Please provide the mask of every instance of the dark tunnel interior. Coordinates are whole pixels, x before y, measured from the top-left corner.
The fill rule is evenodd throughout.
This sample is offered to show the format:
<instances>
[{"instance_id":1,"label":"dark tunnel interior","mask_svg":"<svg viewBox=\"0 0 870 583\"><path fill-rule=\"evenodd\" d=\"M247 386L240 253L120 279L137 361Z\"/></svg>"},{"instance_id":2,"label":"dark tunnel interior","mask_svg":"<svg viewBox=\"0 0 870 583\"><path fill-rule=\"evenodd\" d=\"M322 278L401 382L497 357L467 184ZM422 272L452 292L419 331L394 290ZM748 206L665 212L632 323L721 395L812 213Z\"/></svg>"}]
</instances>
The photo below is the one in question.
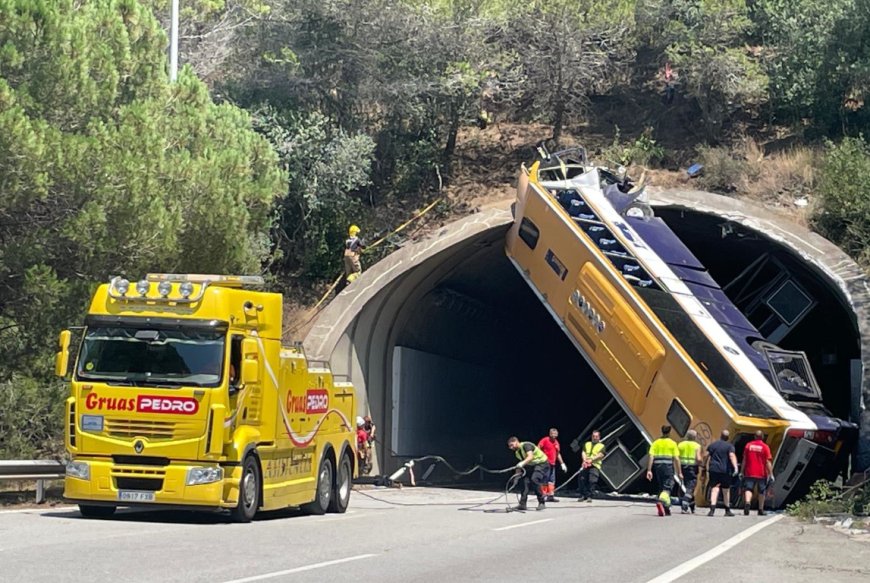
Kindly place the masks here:
<instances>
[{"instance_id":1,"label":"dark tunnel interior","mask_svg":"<svg viewBox=\"0 0 870 583\"><path fill-rule=\"evenodd\" d=\"M367 343L368 355L360 360L373 413L381 418L385 437L378 452L383 470L392 471L405 459L432 454L442 455L459 468L481 463L488 468L504 468L516 462L505 443L511 434L533 442L546 435L549 427L557 427L570 473L579 467L579 453L571 452L570 443L580 434L610 400L609 392L505 255L503 241L506 226L480 234L475 242L433 268L429 259L413 268L388 294L394 298L356 318L371 323L356 327L354 344ZM722 231L723 219L700 213L659 208L655 212L669 224L723 287L764 253L771 253L818 303L778 344L784 348L807 352L827 406L835 416L850 418L850 360L860 358L859 338L850 309L814 270L776 243L733 224ZM429 478L434 482L450 481L450 475L439 468ZM491 481L503 481L503 476L492 476ZM728 251L723 253L723 233Z\"/></svg>"},{"instance_id":2,"label":"dark tunnel interior","mask_svg":"<svg viewBox=\"0 0 870 583\"><path fill-rule=\"evenodd\" d=\"M608 392L507 258L500 244L495 244L461 264L418 302L399 334L395 345L441 357L430 365L438 372L430 376L433 390L420 393L418 376L413 392L426 402L416 403L417 414L407 410L415 425L412 437L401 430L404 456L437 452L468 466L481 460L489 468L503 468L515 462L505 443L511 434L535 442L557 426L564 451L569 452L569 444L609 400ZM574 467L578 455L566 455L566 461Z\"/></svg>"},{"instance_id":3,"label":"dark tunnel interior","mask_svg":"<svg viewBox=\"0 0 870 583\"><path fill-rule=\"evenodd\" d=\"M816 303L807 313L777 344L786 349L806 352L823 396L825 406L837 417L851 419L851 361L860 359L860 335L851 310L823 278L810 265L770 240L737 224L715 216L672 209L656 209L657 213L705 265L713 277L734 302L747 276L729 288L725 287L765 253L773 260L746 291L749 295L778 272L787 271ZM749 313L748 317L759 329L761 322L759 315ZM745 314L746 302L735 302ZM727 244L727 253L722 252L722 244Z\"/></svg>"}]
</instances>

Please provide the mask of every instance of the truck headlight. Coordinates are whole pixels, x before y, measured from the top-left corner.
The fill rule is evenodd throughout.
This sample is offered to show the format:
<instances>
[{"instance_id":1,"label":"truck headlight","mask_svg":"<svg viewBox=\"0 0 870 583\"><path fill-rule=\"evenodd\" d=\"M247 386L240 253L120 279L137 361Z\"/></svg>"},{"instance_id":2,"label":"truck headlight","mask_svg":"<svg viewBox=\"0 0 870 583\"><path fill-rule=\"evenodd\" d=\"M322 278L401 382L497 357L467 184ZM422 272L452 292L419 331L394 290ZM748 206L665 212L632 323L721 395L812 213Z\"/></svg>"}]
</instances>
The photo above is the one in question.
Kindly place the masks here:
<instances>
[{"instance_id":1,"label":"truck headlight","mask_svg":"<svg viewBox=\"0 0 870 583\"><path fill-rule=\"evenodd\" d=\"M118 293L122 296L126 295L129 289L130 283L127 279L122 278L115 281L115 285L114 286Z\"/></svg>"},{"instance_id":2,"label":"truck headlight","mask_svg":"<svg viewBox=\"0 0 870 583\"><path fill-rule=\"evenodd\" d=\"M90 476L89 468L89 464L85 462L71 461L66 466L66 474L67 476L84 480L89 480Z\"/></svg>"},{"instance_id":3,"label":"truck headlight","mask_svg":"<svg viewBox=\"0 0 870 583\"><path fill-rule=\"evenodd\" d=\"M150 289L150 282L144 279L137 282L136 286L136 290L139 295L143 297L147 295Z\"/></svg>"},{"instance_id":4,"label":"truck headlight","mask_svg":"<svg viewBox=\"0 0 870 583\"><path fill-rule=\"evenodd\" d=\"M195 485L213 483L223 479L223 469L220 467L193 467L188 470L187 474L186 485Z\"/></svg>"}]
</instances>

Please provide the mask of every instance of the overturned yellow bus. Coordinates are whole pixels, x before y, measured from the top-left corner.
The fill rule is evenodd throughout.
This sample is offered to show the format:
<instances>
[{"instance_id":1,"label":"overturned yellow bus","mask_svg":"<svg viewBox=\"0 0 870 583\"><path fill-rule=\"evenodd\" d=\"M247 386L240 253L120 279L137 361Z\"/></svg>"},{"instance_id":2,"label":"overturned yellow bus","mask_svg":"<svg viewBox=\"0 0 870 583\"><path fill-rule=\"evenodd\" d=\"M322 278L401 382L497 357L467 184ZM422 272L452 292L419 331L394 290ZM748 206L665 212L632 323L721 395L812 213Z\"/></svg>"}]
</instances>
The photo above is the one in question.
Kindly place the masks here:
<instances>
[{"instance_id":1,"label":"overturned yellow bus","mask_svg":"<svg viewBox=\"0 0 870 583\"><path fill-rule=\"evenodd\" d=\"M804 353L783 350L767 340L732 303L696 257L643 201L641 186L616 173L590 164L582 147L553 154L542 151L540 160L520 174L514 223L505 242L508 257L574 345L609 389L614 402L592 421L603 426L612 444L602 472L613 474L608 481L616 488L627 487L640 476L647 443L658 436L658 427L668 422L681 437L693 427L704 445L723 429L729 429L738 450L760 428L773 453L776 480L770 500L778 507L805 493L818 478L833 478L846 467L857 436L857 425L826 414L809 364Z\"/></svg>"}]
</instances>

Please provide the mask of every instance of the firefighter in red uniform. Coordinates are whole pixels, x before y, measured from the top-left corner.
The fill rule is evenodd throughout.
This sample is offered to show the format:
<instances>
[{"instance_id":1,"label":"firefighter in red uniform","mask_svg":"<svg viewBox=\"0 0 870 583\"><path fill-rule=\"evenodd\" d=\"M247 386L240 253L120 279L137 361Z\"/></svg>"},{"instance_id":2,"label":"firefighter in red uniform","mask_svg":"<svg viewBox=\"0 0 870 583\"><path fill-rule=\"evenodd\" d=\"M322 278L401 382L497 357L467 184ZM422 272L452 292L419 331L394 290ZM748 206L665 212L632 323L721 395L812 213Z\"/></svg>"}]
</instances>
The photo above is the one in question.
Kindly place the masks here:
<instances>
[{"instance_id":1,"label":"firefighter in red uniform","mask_svg":"<svg viewBox=\"0 0 870 583\"><path fill-rule=\"evenodd\" d=\"M549 467L547 484L542 487L545 500L549 502L559 502L555 497L555 487L556 465L557 461L561 466L562 471L566 473L567 469L560 452L560 445L558 439L558 430L550 427L548 436L543 437L538 443L538 447L544 452L547 457Z\"/></svg>"},{"instance_id":2,"label":"firefighter in red uniform","mask_svg":"<svg viewBox=\"0 0 870 583\"><path fill-rule=\"evenodd\" d=\"M362 417L357 417L356 421L357 431L357 444L358 466L360 469L362 474L367 475L370 470L368 464L369 452L368 434L364 428L365 422Z\"/></svg>"}]
</instances>

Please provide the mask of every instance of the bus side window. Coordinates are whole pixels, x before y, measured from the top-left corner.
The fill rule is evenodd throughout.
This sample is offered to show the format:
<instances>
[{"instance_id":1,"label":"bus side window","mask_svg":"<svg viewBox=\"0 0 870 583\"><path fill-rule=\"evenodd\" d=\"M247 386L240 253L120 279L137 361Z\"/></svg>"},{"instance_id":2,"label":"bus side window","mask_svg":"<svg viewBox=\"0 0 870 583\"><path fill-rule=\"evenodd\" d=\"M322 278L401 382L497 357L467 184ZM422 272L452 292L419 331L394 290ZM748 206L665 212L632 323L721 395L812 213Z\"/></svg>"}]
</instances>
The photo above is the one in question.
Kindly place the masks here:
<instances>
[{"instance_id":1,"label":"bus side window","mask_svg":"<svg viewBox=\"0 0 870 583\"><path fill-rule=\"evenodd\" d=\"M672 426L679 436L684 437L689 428L691 421L691 416L688 412L678 400L674 399L671 404L668 412L666 418L669 424Z\"/></svg>"},{"instance_id":2,"label":"bus side window","mask_svg":"<svg viewBox=\"0 0 870 583\"><path fill-rule=\"evenodd\" d=\"M540 232L536 225L531 221L524 217L521 222L518 235L519 237L529 248L534 250L538 242Z\"/></svg>"},{"instance_id":3,"label":"bus side window","mask_svg":"<svg viewBox=\"0 0 870 583\"><path fill-rule=\"evenodd\" d=\"M231 350L229 368L229 378L230 394L234 394L238 389L238 382L240 377L242 353L241 348L243 336L239 335L233 335L231 341Z\"/></svg>"}]
</instances>

